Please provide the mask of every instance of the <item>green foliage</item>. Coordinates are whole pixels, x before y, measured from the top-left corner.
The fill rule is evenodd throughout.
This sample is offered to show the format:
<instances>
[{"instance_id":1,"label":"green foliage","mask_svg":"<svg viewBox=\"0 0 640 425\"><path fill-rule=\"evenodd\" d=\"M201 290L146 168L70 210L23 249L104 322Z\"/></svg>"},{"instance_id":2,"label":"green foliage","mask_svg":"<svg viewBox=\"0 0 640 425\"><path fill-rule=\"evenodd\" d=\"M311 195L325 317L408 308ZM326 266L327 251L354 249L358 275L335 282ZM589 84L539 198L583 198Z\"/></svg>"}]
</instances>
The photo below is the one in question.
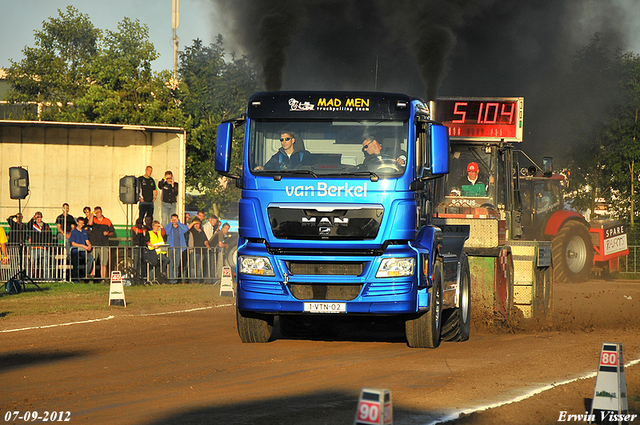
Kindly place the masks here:
<instances>
[{"instance_id":1,"label":"green foliage","mask_svg":"<svg viewBox=\"0 0 640 425\"><path fill-rule=\"evenodd\" d=\"M591 104L592 108L582 109L588 111L581 115L573 116L571 127L574 140L569 140L574 147L568 154L570 161L572 193L572 205L581 211L594 208L596 198L604 198L614 209L619 219L629 220L635 208L638 174L640 170L640 149L637 138L637 119L634 123L640 95L638 80L640 69L637 56L608 48L596 34L591 43L576 53L572 72L567 79L574 87L573 93L581 93L572 101L584 104ZM635 182L635 189L631 188L631 182Z\"/></svg>"},{"instance_id":2,"label":"green foliage","mask_svg":"<svg viewBox=\"0 0 640 425\"><path fill-rule=\"evenodd\" d=\"M58 10L58 16L44 22L42 30L35 32L35 46L23 48L24 59L11 65L7 72L11 88L7 99L17 103L37 103L41 108L39 119L57 121L170 126L184 127L187 131L186 187L199 193L197 207L206 212L225 213L238 201L239 192L232 183L217 175L214 170L215 142L218 123L222 121L243 114L249 96L259 89L256 73L245 57L237 58L232 54L226 59L221 35L211 44L205 47L199 39L181 52L179 72L181 80L178 87L168 83L173 75L170 71L152 72L151 62L159 56L150 40L148 27L135 20L125 18L119 23L116 31L96 29L85 14L68 5L65 12ZM232 165L236 171L241 167L242 135L238 134L239 145L234 150Z\"/></svg>"},{"instance_id":3,"label":"green foliage","mask_svg":"<svg viewBox=\"0 0 640 425\"><path fill-rule=\"evenodd\" d=\"M195 202L197 209L207 212L225 215L240 196L239 190L225 178L221 178L214 170L215 144L218 124L227 119L239 116L244 113L249 96L259 88L256 73L245 58L236 58L233 54L230 61L225 61L225 53L222 37L218 36L216 42L205 47L199 39L194 40L193 45L186 48L180 55L181 60L179 70L181 82L181 93L179 97L184 113L192 118L191 125L187 128L189 143L187 147L187 171L186 182L188 186L197 190L200 195ZM241 144L233 149L232 169L239 170L242 163L242 148ZM242 140L241 134L236 140Z\"/></svg>"},{"instance_id":4,"label":"green foliage","mask_svg":"<svg viewBox=\"0 0 640 425\"><path fill-rule=\"evenodd\" d=\"M123 19L115 32L97 30L91 23L88 16L69 6L64 13L59 10L59 16L44 22L42 30L35 33L35 47L25 47L23 51L25 58L17 63L12 63L8 71L8 78L12 88L7 98L14 102L37 102L44 105L41 119L46 120L170 126L184 126L187 120L179 107L174 95L165 83L170 75L167 71L155 74L151 69L151 62L159 56L149 39L149 29L137 20Z\"/></svg>"}]
</instances>

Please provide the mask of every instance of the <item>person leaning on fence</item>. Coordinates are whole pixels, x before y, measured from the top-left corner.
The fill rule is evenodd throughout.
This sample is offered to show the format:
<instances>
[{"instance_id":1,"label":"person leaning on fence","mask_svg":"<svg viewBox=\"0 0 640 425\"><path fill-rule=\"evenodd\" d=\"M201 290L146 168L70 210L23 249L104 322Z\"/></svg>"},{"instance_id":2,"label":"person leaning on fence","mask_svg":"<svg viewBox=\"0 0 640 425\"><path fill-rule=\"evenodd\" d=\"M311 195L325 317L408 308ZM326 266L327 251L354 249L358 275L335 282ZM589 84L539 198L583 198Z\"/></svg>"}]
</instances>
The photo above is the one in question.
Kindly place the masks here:
<instances>
[{"instance_id":1,"label":"person leaning on fence","mask_svg":"<svg viewBox=\"0 0 640 425\"><path fill-rule=\"evenodd\" d=\"M0 226L0 242L1 260L1 264L5 266L8 262L9 256L8 258L7 241L7 237L3 227Z\"/></svg>"},{"instance_id":2,"label":"person leaning on fence","mask_svg":"<svg viewBox=\"0 0 640 425\"><path fill-rule=\"evenodd\" d=\"M138 218L131 230L132 243L133 247L133 257L134 267L144 276L146 271L146 267L143 267L143 257L144 253L147 249L149 238L148 232L143 223L145 221L141 218Z\"/></svg>"},{"instance_id":3,"label":"person leaning on fence","mask_svg":"<svg viewBox=\"0 0 640 425\"><path fill-rule=\"evenodd\" d=\"M201 227L201 221L196 217L193 221L193 225L188 232L189 237L188 246L189 246L191 255L189 256L191 277L202 278L203 277L203 270L209 269L207 267L203 267L205 262L208 257L204 251L205 247L209 250L210 246L205 234Z\"/></svg>"},{"instance_id":4,"label":"person leaning on fence","mask_svg":"<svg viewBox=\"0 0 640 425\"><path fill-rule=\"evenodd\" d=\"M14 273L26 265L21 265L24 244L28 236L27 226L23 222L23 216L19 211L18 213L7 218L7 222L10 230L7 236L8 242L7 248L9 252L11 272Z\"/></svg>"},{"instance_id":5,"label":"person leaning on fence","mask_svg":"<svg viewBox=\"0 0 640 425\"><path fill-rule=\"evenodd\" d=\"M168 253L169 262L168 266L169 278L172 283L176 283L180 273L184 257L186 257L186 251L187 245L185 237L186 233L189 231L189 227L185 224L180 222L177 214L172 214L170 223L165 226L165 233L167 238L167 242L169 246Z\"/></svg>"},{"instance_id":6,"label":"person leaning on fence","mask_svg":"<svg viewBox=\"0 0 640 425\"><path fill-rule=\"evenodd\" d=\"M90 272L93 268L93 258L91 254L92 246L87 233L86 229L84 229L84 225L87 219L79 216L76 222L77 225L71 233L70 240L72 248L71 247L72 267L80 267L82 259L84 259L85 265L85 276L83 277L91 276Z\"/></svg>"},{"instance_id":7,"label":"person leaning on fence","mask_svg":"<svg viewBox=\"0 0 640 425\"><path fill-rule=\"evenodd\" d=\"M93 213L91 216L91 229L89 233L90 241L94 249L94 257L96 261L100 263L100 277L104 278L108 277L107 270L110 259L110 237L115 236L115 230L111 220L103 215L102 209L100 206L96 206Z\"/></svg>"},{"instance_id":8,"label":"person leaning on fence","mask_svg":"<svg viewBox=\"0 0 640 425\"><path fill-rule=\"evenodd\" d=\"M49 225L43 221L43 217L42 212L37 211L27 225L29 232L28 240L31 247L29 273L32 278L41 278L48 279L52 277L50 272L49 263L49 249L53 243L53 234Z\"/></svg>"},{"instance_id":9,"label":"person leaning on fence","mask_svg":"<svg viewBox=\"0 0 640 425\"><path fill-rule=\"evenodd\" d=\"M149 235L148 249L145 253L147 262L156 270L156 274L159 271L162 275L166 275L168 260L165 239L165 232L161 224L158 220L154 220L152 223L153 230L147 234Z\"/></svg>"}]
</instances>

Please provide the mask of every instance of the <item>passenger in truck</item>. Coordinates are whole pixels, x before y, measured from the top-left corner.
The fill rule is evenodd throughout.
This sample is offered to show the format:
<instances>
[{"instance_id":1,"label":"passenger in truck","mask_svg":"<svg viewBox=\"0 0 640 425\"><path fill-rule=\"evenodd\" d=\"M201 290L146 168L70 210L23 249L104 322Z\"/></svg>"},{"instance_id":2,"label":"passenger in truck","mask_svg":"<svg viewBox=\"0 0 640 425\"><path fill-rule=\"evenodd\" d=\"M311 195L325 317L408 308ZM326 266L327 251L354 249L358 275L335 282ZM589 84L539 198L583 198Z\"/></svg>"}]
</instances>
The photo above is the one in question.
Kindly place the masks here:
<instances>
[{"instance_id":1,"label":"passenger in truck","mask_svg":"<svg viewBox=\"0 0 640 425\"><path fill-rule=\"evenodd\" d=\"M362 149L365 155L363 165L368 165L386 158L393 159L402 167L406 167L406 152L402 151L402 150L396 153L391 149L384 147L380 141L383 140L376 135L367 135L362 143L363 147Z\"/></svg>"},{"instance_id":2,"label":"passenger in truck","mask_svg":"<svg viewBox=\"0 0 640 425\"><path fill-rule=\"evenodd\" d=\"M289 130L283 130L280 134L281 147L279 149L264 166L256 166L254 170L282 170L295 169L302 165L307 165L308 162L309 152L305 150L304 145L302 141L297 141L293 132Z\"/></svg>"}]
</instances>

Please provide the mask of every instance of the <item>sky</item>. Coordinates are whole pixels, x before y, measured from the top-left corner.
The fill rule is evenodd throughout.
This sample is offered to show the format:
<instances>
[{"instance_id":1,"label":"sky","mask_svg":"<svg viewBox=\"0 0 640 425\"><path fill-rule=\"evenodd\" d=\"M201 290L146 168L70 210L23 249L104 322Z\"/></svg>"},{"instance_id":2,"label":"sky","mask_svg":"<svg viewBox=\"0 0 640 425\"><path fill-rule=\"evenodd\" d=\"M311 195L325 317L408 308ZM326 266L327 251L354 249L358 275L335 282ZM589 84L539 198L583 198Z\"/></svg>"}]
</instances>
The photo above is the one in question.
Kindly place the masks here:
<instances>
[{"instance_id":1,"label":"sky","mask_svg":"<svg viewBox=\"0 0 640 425\"><path fill-rule=\"evenodd\" d=\"M546 154L559 149L568 137L565 118L576 116L592 117L606 101L606 87L600 91L588 86L567 90L566 79L576 52L590 43L596 33L600 33L604 45L640 55L640 0L346 0L181 0L180 5L180 25L178 32L181 51L199 37L207 46L220 33L224 38L226 51L250 55L259 70L263 87L276 90L375 90L405 93L427 99L434 96L525 97L525 149ZM137 19L149 27L151 41L161 56L151 64L156 72L173 68L171 0L75 0L71 3L59 0L0 0L0 67L9 67L10 59L20 61L25 46L34 46L34 30L41 30L43 21L72 5L87 15L97 29L115 31L122 18Z\"/></svg>"},{"instance_id":2,"label":"sky","mask_svg":"<svg viewBox=\"0 0 640 425\"><path fill-rule=\"evenodd\" d=\"M0 0L0 34L2 41L0 45L0 68L10 67L10 59L17 62L23 58L22 51L25 46L34 47L34 30L42 30L42 23L51 17L58 17L58 9L65 11L68 5L72 5L82 13L87 14L95 27L102 30L117 31L117 25L125 17L138 20L149 27L150 39L160 56L152 65L155 71L173 69L173 51L171 22L172 14L172 0L76 0L71 2L56 0ZM206 0L181 0L180 5L180 25L178 29L179 45L180 49L191 45L193 39L199 38L207 44L213 42L220 29L212 4Z\"/></svg>"}]
</instances>

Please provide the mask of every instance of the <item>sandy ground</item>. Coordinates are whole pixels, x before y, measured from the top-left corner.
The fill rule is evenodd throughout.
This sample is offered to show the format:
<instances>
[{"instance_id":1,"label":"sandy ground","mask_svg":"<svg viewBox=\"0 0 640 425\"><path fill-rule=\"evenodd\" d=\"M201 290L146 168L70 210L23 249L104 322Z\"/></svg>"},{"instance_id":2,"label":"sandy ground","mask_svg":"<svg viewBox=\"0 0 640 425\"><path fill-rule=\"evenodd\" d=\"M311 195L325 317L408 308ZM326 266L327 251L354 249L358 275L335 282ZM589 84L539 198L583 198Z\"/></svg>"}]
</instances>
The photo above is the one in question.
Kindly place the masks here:
<instances>
[{"instance_id":1,"label":"sandy ground","mask_svg":"<svg viewBox=\"0 0 640 425\"><path fill-rule=\"evenodd\" d=\"M327 328L322 336L313 338L283 338L278 332L268 344L242 344L237 335L233 299L213 305L208 298L189 306L146 308L143 302L128 297L128 308L113 307L107 312L86 312L13 318L10 314L0 315L0 421L9 412L21 412L6 423L26 423L24 413L37 411L43 418L46 412L64 412L74 424L352 424L356 413L358 394L362 388L390 389L393 401L394 424L434 424L455 417L454 424L558 424L563 412L582 415L593 394L596 369L602 342L622 342L626 363L640 359L640 282L594 280L581 284L555 285L555 316L548 321L514 323L507 327L496 327L476 318L469 341L462 343L443 343L437 350L408 349L400 327L359 324ZM625 368L629 409L637 414L640 409L640 364Z\"/></svg>"}]
</instances>

